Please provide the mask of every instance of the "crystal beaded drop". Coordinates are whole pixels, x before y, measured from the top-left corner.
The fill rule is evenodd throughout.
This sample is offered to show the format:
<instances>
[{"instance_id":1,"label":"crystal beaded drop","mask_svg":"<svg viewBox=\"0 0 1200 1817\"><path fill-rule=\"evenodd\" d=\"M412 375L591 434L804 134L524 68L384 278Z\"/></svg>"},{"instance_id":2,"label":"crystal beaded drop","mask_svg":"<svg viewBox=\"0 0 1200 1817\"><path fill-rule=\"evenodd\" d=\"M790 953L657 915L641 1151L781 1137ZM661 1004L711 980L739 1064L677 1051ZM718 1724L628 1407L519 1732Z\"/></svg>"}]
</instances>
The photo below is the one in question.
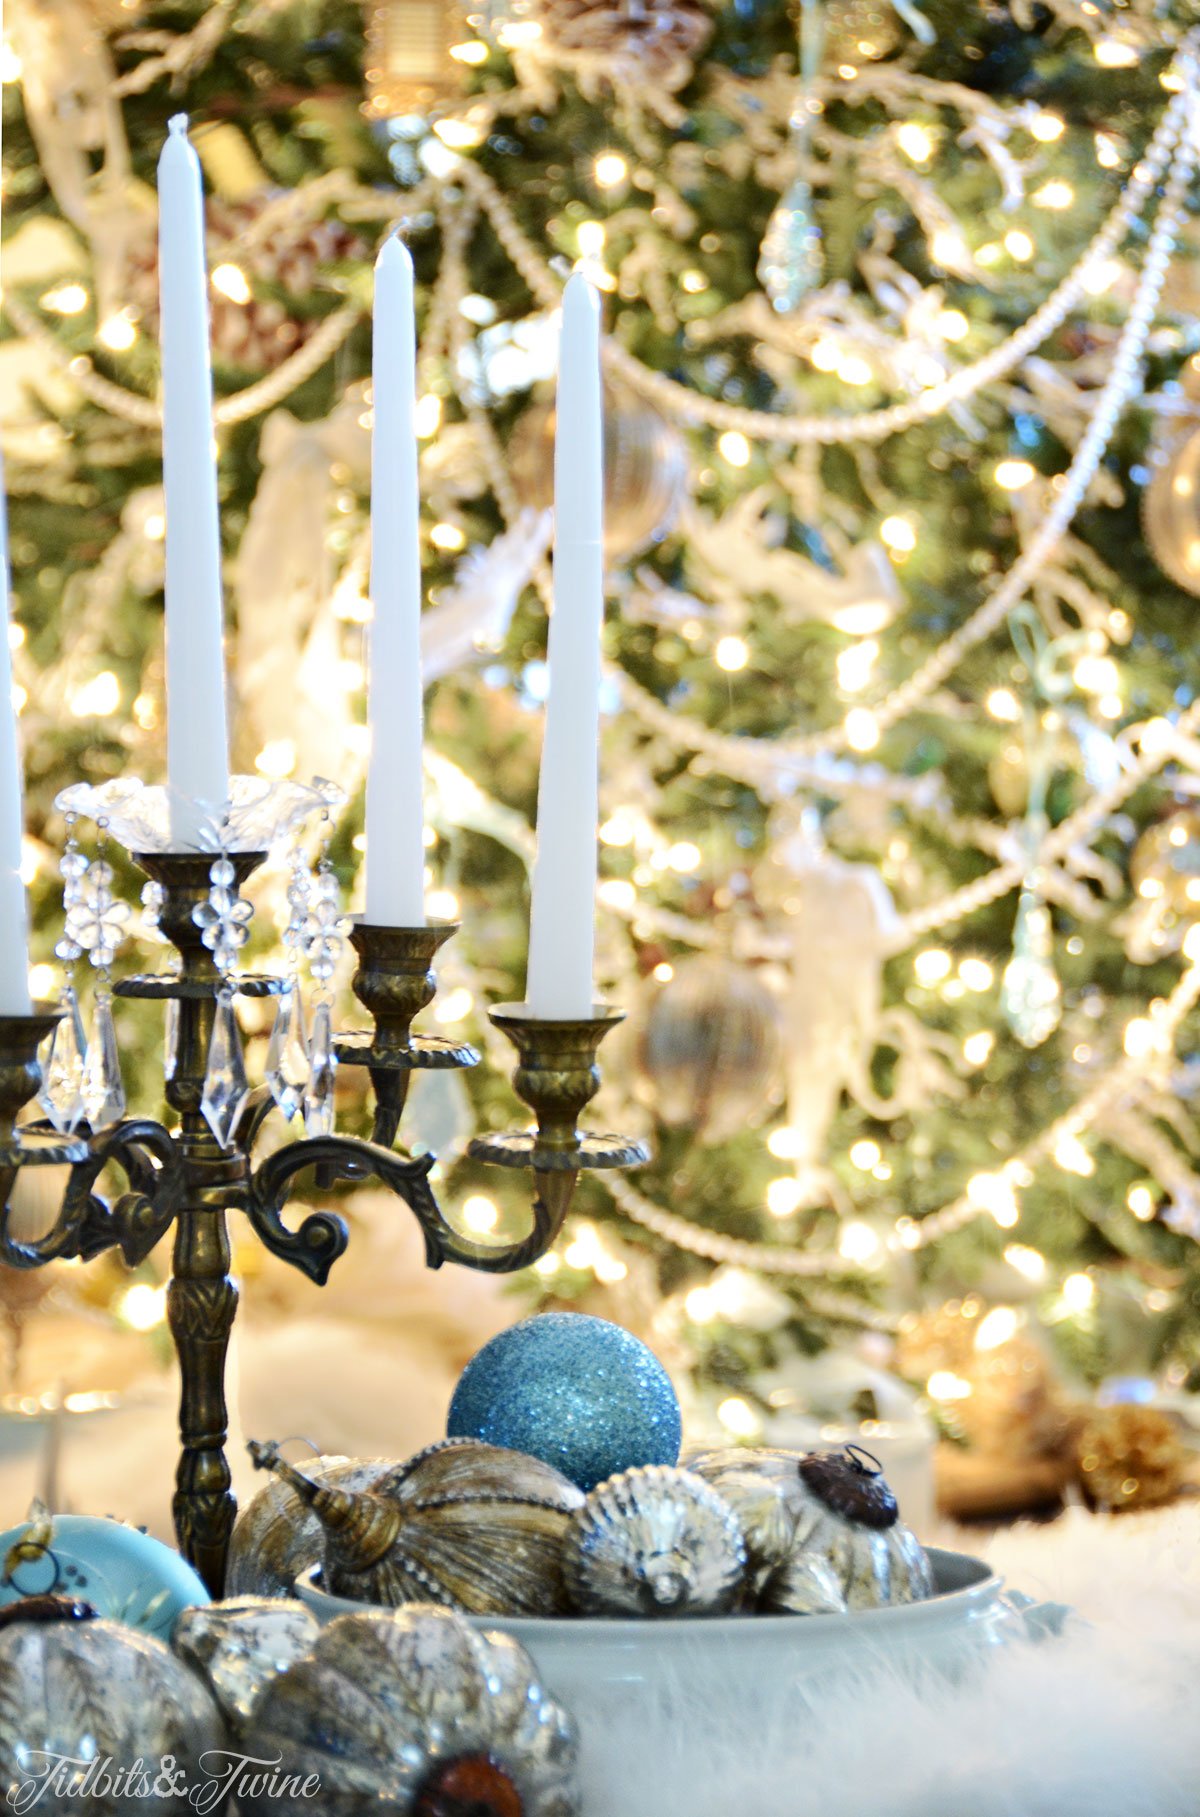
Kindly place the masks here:
<instances>
[{"instance_id":1,"label":"crystal beaded drop","mask_svg":"<svg viewBox=\"0 0 1200 1817\"><path fill-rule=\"evenodd\" d=\"M60 1002L63 1013L52 1034L47 1054L42 1066L42 1083L37 1095L37 1101L54 1127L62 1133L72 1134L84 1116L83 1083L86 1049L82 1018L73 986L68 982L61 994Z\"/></svg>"},{"instance_id":2,"label":"crystal beaded drop","mask_svg":"<svg viewBox=\"0 0 1200 1817\"><path fill-rule=\"evenodd\" d=\"M331 1009L327 1002L321 1002L314 1009L309 1046L310 1069L304 1099L304 1114L306 1133L310 1136L327 1135L333 1133L335 1118L335 1085L337 1060L333 1044Z\"/></svg>"},{"instance_id":3,"label":"crystal beaded drop","mask_svg":"<svg viewBox=\"0 0 1200 1817\"><path fill-rule=\"evenodd\" d=\"M757 274L769 300L776 312L785 313L795 311L807 295L821 286L824 278L824 261L821 231L814 217L812 191L807 181L797 176L778 202L769 220L760 251Z\"/></svg>"},{"instance_id":4,"label":"crystal beaded drop","mask_svg":"<svg viewBox=\"0 0 1200 1817\"><path fill-rule=\"evenodd\" d=\"M1021 890L1014 927L1012 956L1003 975L1000 1004L1008 1025L1021 1044L1030 1049L1040 1046L1058 1027L1062 1013L1062 989L1053 963L1053 930L1049 910L1034 889L1027 886Z\"/></svg>"},{"instance_id":5,"label":"crystal beaded drop","mask_svg":"<svg viewBox=\"0 0 1200 1817\"><path fill-rule=\"evenodd\" d=\"M208 1053L201 1105L201 1111L219 1145L226 1150L230 1147L237 1120L249 1094L240 1035L234 1010L232 989L225 987L218 995Z\"/></svg>"},{"instance_id":6,"label":"crystal beaded drop","mask_svg":"<svg viewBox=\"0 0 1200 1817\"><path fill-rule=\"evenodd\" d=\"M330 982L345 948L345 921L341 914L339 881L333 870L323 865L313 883L310 908L305 922L306 956L314 981L323 986Z\"/></svg>"},{"instance_id":7,"label":"crystal beaded drop","mask_svg":"<svg viewBox=\"0 0 1200 1817\"><path fill-rule=\"evenodd\" d=\"M88 1123L95 1130L118 1121L126 1110L126 1097L120 1068L119 1053L111 1006L111 997L107 991L98 989L94 999L92 1023L82 1075L82 1099Z\"/></svg>"},{"instance_id":8,"label":"crystal beaded drop","mask_svg":"<svg viewBox=\"0 0 1200 1817\"><path fill-rule=\"evenodd\" d=\"M310 1075L310 1057L302 993L298 982L292 982L279 998L267 1052L265 1077L275 1102L289 1122L303 1106Z\"/></svg>"},{"instance_id":9,"label":"crystal beaded drop","mask_svg":"<svg viewBox=\"0 0 1200 1817\"><path fill-rule=\"evenodd\" d=\"M144 884L141 895L143 931L151 938L161 940L166 938L161 931L161 913L164 906L166 893L162 885L152 880Z\"/></svg>"},{"instance_id":10,"label":"crystal beaded drop","mask_svg":"<svg viewBox=\"0 0 1200 1817\"><path fill-rule=\"evenodd\" d=\"M231 861L223 855L215 860L210 869L210 888L208 898L193 909L192 920L201 930L203 943L211 952L218 970L226 977L235 968L239 951L249 937L249 926L253 913L252 904L236 894L236 870Z\"/></svg>"},{"instance_id":11,"label":"crystal beaded drop","mask_svg":"<svg viewBox=\"0 0 1200 1817\"><path fill-rule=\"evenodd\" d=\"M109 967L125 937L131 911L129 905L113 893L114 871L105 859L98 857L88 866L77 896L68 909L66 919L66 938L86 952L93 967L102 971Z\"/></svg>"}]
</instances>

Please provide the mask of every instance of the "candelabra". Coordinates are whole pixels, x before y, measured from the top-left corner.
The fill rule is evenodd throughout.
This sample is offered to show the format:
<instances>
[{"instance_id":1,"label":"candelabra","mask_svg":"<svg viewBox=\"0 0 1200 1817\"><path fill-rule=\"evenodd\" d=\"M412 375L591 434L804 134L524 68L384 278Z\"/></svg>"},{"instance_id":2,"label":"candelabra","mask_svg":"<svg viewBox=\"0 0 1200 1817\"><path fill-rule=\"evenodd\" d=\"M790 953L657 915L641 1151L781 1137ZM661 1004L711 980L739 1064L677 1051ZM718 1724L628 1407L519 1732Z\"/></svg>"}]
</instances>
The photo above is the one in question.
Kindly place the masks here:
<instances>
[{"instance_id":1,"label":"candelabra","mask_svg":"<svg viewBox=\"0 0 1200 1817\"><path fill-rule=\"evenodd\" d=\"M225 1363L239 1298L230 1270L229 1213L242 1212L264 1247L321 1285L349 1241L345 1222L329 1210L312 1211L292 1230L283 1211L300 1174L312 1170L323 1189L374 1177L405 1203L419 1222L429 1267L451 1262L490 1272L518 1271L542 1256L561 1230L580 1169L629 1165L646 1157L640 1143L580 1132L577 1118L599 1087L598 1042L621 1015L602 1005L584 1022L539 1019L524 1005L504 1005L491 1014L519 1051L514 1088L535 1115L534 1129L478 1138L470 1150L481 1159L534 1170L531 1229L515 1243L486 1243L457 1230L439 1208L429 1178L436 1157L398 1152L394 1144L414 1069L473 1066L479 1057L468 1045L412 1032L414 1019L434 998L432 959L455 929L446 923L406 929L353 923L350 938L359 959L352 989L372 1018L372 1029L335 1036L326 1085L336 1062L367 1068L374 1097L373 1140L336 1134L328 1092L328 1132L310 1133L255 1162L256 1138L275 1100L267 1084L235 1096L226 1128L212 1111L222 1083L214 1074L214 1034L233 994L272 997L289 989L289 979L224 971L210 903L217 874L230 901L264 859L265 847L332 794L235 780L234 806L206 824L199 849L175 850L168 793L130 783L66 790L59 804L94 817L124 845L155 887L158 927L179 956L174 970L122 979L116 996L164 1001L172 1019L165 1062L165 1098L178 1120L175 1128L149 1117L124 1117L100 1127L17 1120L43 1084L39 1051L64 1011L38 1005L31 1014L0 1017L0 1261L21 1269L118 1248L129 1266L141 1263L172 1228L175 1234L166 1314L180 1369L179 1454L173 1509L179 1548L219 1596L236 1508L226 1454ZM60 1211L51 1229L25 1241L10 1232L10 1198L19 1168L49 1163L70 1167ZM110 1163L122 1169L130 1189L109 1201L94 1189Z\"/></svg>"}]
</instances>

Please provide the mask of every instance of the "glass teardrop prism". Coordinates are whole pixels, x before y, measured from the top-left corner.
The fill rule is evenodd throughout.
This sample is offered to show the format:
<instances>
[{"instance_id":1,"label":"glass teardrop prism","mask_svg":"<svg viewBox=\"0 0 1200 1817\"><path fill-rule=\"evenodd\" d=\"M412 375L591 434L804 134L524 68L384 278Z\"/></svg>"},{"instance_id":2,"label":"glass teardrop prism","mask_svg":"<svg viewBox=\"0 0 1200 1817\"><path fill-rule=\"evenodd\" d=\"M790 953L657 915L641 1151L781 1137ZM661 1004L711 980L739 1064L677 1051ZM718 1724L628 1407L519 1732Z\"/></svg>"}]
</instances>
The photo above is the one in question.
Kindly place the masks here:
<instances>
[{"instance_id":1,"label":"glass teardrop prism","mask_svg":"<svg viewBox=\"0 0 1200 1817\"><path fill-rule=\"evenodd\" d=\"M82 1080L82 1094L86 1118L93 1130L104 1128L120 1119L126 1110L126 1096L121 1073L119 1053L110 997L103 992L96 994Z\"/></svg>"},{"instance_id":2,"label":"glass teardrop prism","mask_svg":"<svg viewBox=\"0 0 1200 1817\"><path fill-rule=\"evenodd\" d=\"M310 1136L327 1135L333 1133L335 1117L334 1101L337 1060L334 1050L330 1005L323 1002L317 1005L313 1015L309 1046L309 1076L303 1104L306 1133Z\"/></svg>"},{"instance_id":3,"label":"glass teardrop prism","mask_svg":"<svg viewBox=\"0 0 1200 1817\"><path fill-rule=\"evenodd\" d=\"M73 988L69 985L63 990L60 1001L63 1013L52 1034L47 1054L42 1066L42 1083L37 1095L37 1101L54 1127L63 1134L72 1133L84 1117L83 1081L86 1047L81 1011Z\"/></svg>"},{"instance_id":4,"label":"glass teardrop prism","mask_svg":"<svg viewBox=\"0 0 1200 1817\"><path fill-rule=\"evenodd\" d=\"M277 1106L290 1122L303 1107L310 1072L310 1057L302 993L297 983L289 988L279 997L267 1052L265 1078Z\"/></svg>"},{"instance_id":5,"label":"glass teardrop prism","mask_svg":"<svg viewBox=\"0 0 1200 1817\"><path fill-rule=\"evenodd\" d=\"M222 1148L229 1149L239 1115L249 1093L240 1035L234 1010L232 991L222 991L217 999L213 1027L209 1045L201 1106L201 1110L214 1136Z\"/></svg>"}]
</instances>

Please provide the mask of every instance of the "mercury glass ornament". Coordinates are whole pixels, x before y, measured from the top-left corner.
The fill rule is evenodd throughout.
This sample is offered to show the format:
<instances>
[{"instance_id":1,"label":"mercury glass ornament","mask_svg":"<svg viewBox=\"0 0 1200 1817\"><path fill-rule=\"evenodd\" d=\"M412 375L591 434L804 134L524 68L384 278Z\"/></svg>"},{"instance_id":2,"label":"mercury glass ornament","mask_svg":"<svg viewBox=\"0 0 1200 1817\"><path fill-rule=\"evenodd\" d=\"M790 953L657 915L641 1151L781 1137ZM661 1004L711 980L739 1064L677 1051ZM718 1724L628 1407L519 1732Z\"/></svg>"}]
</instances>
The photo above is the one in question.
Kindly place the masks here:
<instances>
[{"instance_id":1,"label":"mercury glass ornament","mask_svg":"<svg viewBox=\"0 0 1200 1817\"><path fill-rule=\"evenodd\" d=\"M654 1466L622 1472L596 1487L570 1522L564 1546L564 1572L572 1604L579 1613L591 1616L669 1618L718 1615L729 1612L740 1600L745 1588L746 1549L740 1524L730 1505L709 1485L684 1469Z\"/></svg>"},{"instance_id":2,"label":"mercury glass ornament","mask_svg":"<svg viewBox=\"0 0 1200 1817\"><path fill-rule=\"evenodd\" d=\"M225 1595L287 1598L298 1575L320 1562L325 1545L322 1524L305 1499L287 1482L275 1475L240 1509L231 1540L225 1583ZM395 1466L393 1459L355 1460L337 1456L318 1456L304 1463L305 1479L321 1486L351 1491L369 1489Z\"/></svg>"},{"instance_id":3,"label":"mercury glass ornament","mask_svg":"<svg viewBox=\"0 0 1200 1817\"><path fill-rule=\"evenodd\" d=\"M821 1577L799 1563L815 1559L828 1565L850 1611L924 1599L933 1593L933 1579L927 1558L913 1534L900 1520L896 1500L873 1459L855 1446L842 1453L800 1453L771 1448L715 1450L692 1459L689 1467L707 1480L719 1482L733 1460L779 1484L797 1526L786 1562L765 1580L759 1605L764 1611L813 1613L812 1597L820 1592Z\"/></svg>"},{"instance_id":4,"label":"mercury glass ornament","mask_svg":"<svg viewBox=\"0 0 1200 1817\"><path fill-rule=\"evenodd\" d=\"M758 1587L768 1574L782 1566L791 1553L795 1535L796 1519L789 1507L782 1485L759 1472L743 1466L743 1452L731 1448L728 1465L716 1466L711 1463L712 1453L704 1454L710 1461L703 1478L712 1485L737 1516L745 1541L749 1584ZM690 1459L684 1459L685 1468L691 1469Z\"/></svg>"},{"instance_id":5,"label":"mercury glass ornament","mask_svg":"<svg viewBox=\"0 0 1200 1817\"><path fill-rule=\"evenodd\" d=\"M775 999L752 971L723 958L702 956L680 962L671 980L657 989L643 1017L637 1040L637 1065L644 1089L658 1117L669 1126L688 1127L703 1144L719 1144L763 1118L770 1109L770 1093L778 1074L780 1059L779 1011Z\"/></svg>"},{"instance_id":6,"label":"mercury glass ornament","mask_svg":"<svg viewBox=\"0 0 1200 1817\"><path fill-rule=\"evenodd\" d=\"M572 1719L546 1694L530 1656L506 1635L478 1632L446 1610L425 1608L388 1613L372 1611L337 1618L322 1630L308 1655L271 1682L259 1699L243 1745L257 1757L282 1760L292 1781L316 1775L320 1786L319 1808L347 1817L575 1817L580 1808L575 1781L576 1742ZM241 1793L241 1817L312 1817L312 1798Z\"/></svg>"},{"instance_id":7,"label":"mercury glass ornament","mask_svg":"<svg viewBox=\"0 0 1200 1817\"><path fill-rule=\"evenodd\" d=\"M390 1469L368 1490L349 1490L313 1482L282 1460L274 1446L250 1443L254 1463L281 1476L313 1512L324 1530L323 1579L326 1590L352 1600L394 1607L413 1602L434 1602L472 1614L542 1617L562 1612L565 1603L560 1550L570 1514L582 1503L582 1494L554 1469L535 1458L468 1440L443 1442Z\"/></svg>"},{"instance_id":8,"label":"mercury glass ornament","mask_svg":"<svg viewBox=\"0 0 1200 1817\"><path fill-rule=\"evenodd\" d=\"M245 1727L265 1687L310 1651L321 1629L317 1617L300 1602L251 1596L230 1599L208 1607L183 1610L172 1634L172 1649L204 1678L229 1723L239 1732Z\"/></svg>"},{"instance_id":9,"label":"mercury glass ornament","mask_svg":"<svg viewBox=\"0 0 1200 1817\"><path fill-rule=\"evenodd\" d=\"M620 1471L648 1464L675 1465L681 1441L681 1417L677 1395L663 1366L645 1344L623 1328L603 1319L572 1313L548 1313L527 1320L495 1336L467 1365L454 1392L448 1420L448 1433L478 1439L544 1460L585 1492Z\"/></svg>"},{"instance_id":10,"label":"mercury glass ornament","mask_svg":"<svg viewBox=\"0 0 1200 1817\"><path fill-rule=\"evenodd\" d=\"M56 1811L123 1812L132 1817L149 1817L175 1807L179 1800L153 1788L168 1760L173 1774L198 1787L206 1781L201 1759L225 1745L224 1729L208 1687L158 1639L97 1616L89 1605L66 1598L36 1595L0 1610L0 1785L9 1807ZM70 1785L61 1798L41 1796L48 1789L47 1770L56 1761L63 1761ZM131 1775L117 1795L112 1792L113 1776L123 1770ZM137 1762L145 1763L145 1774L132 1774Z\"/></svg>"},{"instance_id":11,"label":"mercury glass ornament","mask_svg":"<svg viewBox=\"0 0 1200 1817\"><path fill-rule=\"evenodd\" d=\"M669 532L686 496L689 470L687 447L682 435L663 415L624 386L606 380L604 387L604 533L606 554L611 561L625 561L661 539ZM513 483L523 503L540 510L552 505L556 411L552 402L544 401L532 405L519 422L508 444L508 462Z\"/></svg>"}]
</instances>

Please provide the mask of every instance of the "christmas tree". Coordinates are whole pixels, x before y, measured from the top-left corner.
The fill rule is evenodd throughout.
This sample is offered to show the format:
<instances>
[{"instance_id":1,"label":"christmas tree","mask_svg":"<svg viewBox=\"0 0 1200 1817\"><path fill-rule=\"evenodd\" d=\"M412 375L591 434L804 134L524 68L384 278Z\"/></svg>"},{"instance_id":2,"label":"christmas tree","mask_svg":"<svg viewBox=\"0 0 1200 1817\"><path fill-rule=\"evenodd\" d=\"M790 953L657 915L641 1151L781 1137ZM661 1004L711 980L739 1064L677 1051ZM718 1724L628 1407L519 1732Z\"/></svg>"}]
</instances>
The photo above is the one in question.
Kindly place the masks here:
<instances>
[{"instance_id":1,"label":"christmas tree","mask_svg":"<svg viewBox=\"0 0 1200 1817\"><path fill-rule=\"evenodd\" d=\"M1190 615L1200 581L1192 124L1195 60L1186 5L843 0L485 0L474 12L441 0L9 1L4 52L4 429L41 997L56 992L62 826L52 800L67 780L162 774L162 562L154 170L169 115L186 108L206 175L236 768L273 777L332 776L352 795L331 852L352 904L362 841L372 256L394 227L413 250L419 282L431 912L465 923L444 959L437 1023L486 1047L489 1065L420 1082L414 1134L441 1152L447 1200L476 1234L520 1228L525 1188L461 1157L470 1128L511 1122L506 1055L483 1010L521 995L544 670L556 313L565 276L582 261L605 293L610 601L602 778L599 986L630 1018L607 1052L602 1119L651 1136L655 1160L637 1175L588 1179L563 1242L532 1278L536 1295L610 1311L653 1332L740 1437L765 1430L788 1359L923 1307L1042 1329L1081 1376L1164 1369L1187 1381L1200 1361L1200 1217L1192 1011L1200 985L1200 815ZM958 1390L913 1344L908 1373Z\"/></svg>"}]
</instances>

